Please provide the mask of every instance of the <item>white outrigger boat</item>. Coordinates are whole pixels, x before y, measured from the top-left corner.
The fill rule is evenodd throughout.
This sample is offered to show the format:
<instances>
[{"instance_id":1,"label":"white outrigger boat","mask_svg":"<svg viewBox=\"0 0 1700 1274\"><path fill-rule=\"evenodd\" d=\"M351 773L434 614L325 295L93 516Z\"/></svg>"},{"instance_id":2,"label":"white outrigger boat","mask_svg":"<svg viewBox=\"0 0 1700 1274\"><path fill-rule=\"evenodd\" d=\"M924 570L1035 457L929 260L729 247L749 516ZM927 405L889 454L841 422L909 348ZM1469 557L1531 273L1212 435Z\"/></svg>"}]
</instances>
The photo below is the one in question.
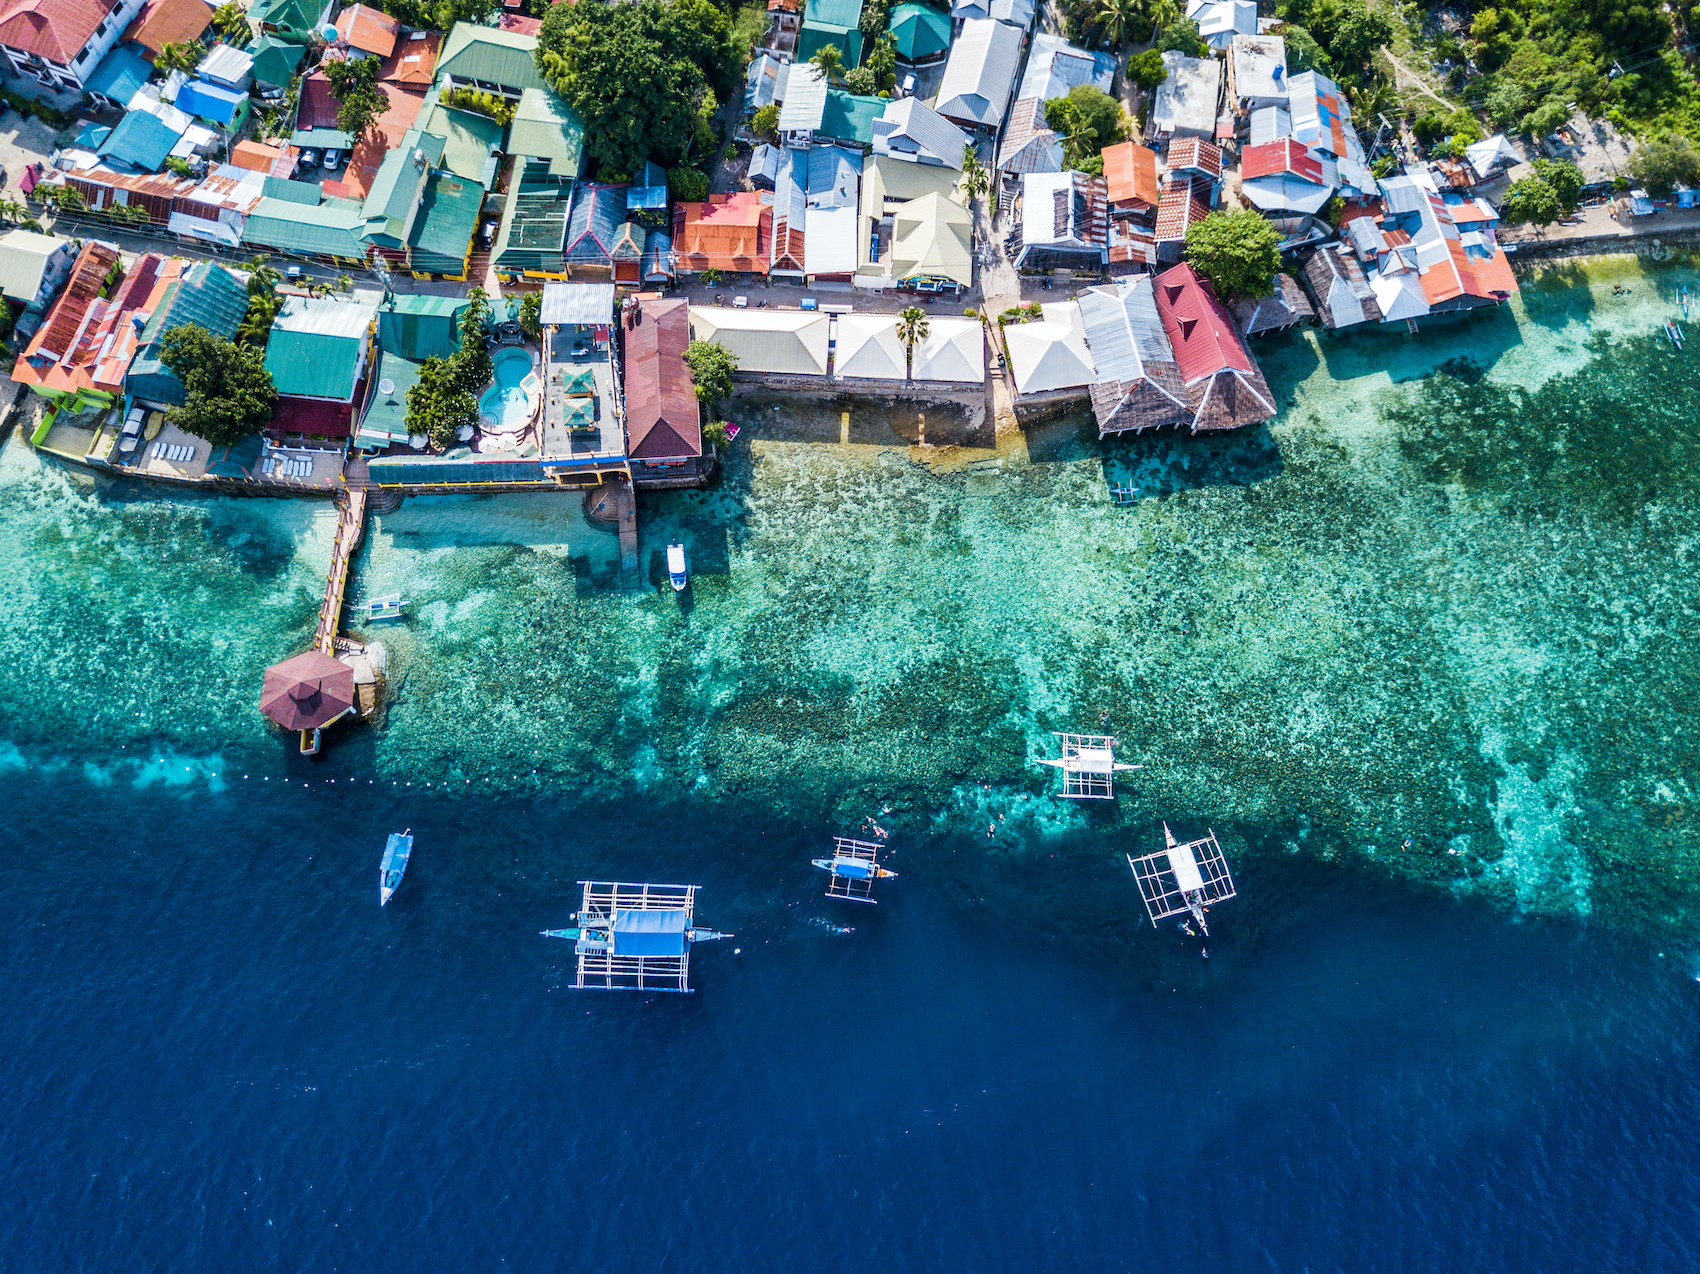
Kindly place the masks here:
<instances>
[{"instance_id":1,"label":"white outrigger boat","mask_svg":"<svg viewBox=\"0 0 1700 1274\"><path fill-rule=\"evenodd\" d=\"M675 542L667 547L667 565L671 584L675 592L682 592L687 586L688 581L687 568L684 546Z\"/></svg>"},{"instance_id":2,"label":"white outrigger boat","mask_svg":"<svg viewBox=\"0 0 1700 1274\"><path fill-rule=\"evenodd\" d=\"M400 883L407 867L413 843L411 832L408 828L402 833L390 834L380 866L380 907L386 905Z\"/></svg>"},{"instance_id":3,"label":"white outrigger boat","mask_svg":"<svg viewBox=\"0 0 1700 1274\"><path fill-rule=\"evenodd\" d=\"M367 599L355 607L358 614L369 620L385 620L402 618L404 609L408 603L399 592L379 597Z\"/></svg>"}]
</instances>

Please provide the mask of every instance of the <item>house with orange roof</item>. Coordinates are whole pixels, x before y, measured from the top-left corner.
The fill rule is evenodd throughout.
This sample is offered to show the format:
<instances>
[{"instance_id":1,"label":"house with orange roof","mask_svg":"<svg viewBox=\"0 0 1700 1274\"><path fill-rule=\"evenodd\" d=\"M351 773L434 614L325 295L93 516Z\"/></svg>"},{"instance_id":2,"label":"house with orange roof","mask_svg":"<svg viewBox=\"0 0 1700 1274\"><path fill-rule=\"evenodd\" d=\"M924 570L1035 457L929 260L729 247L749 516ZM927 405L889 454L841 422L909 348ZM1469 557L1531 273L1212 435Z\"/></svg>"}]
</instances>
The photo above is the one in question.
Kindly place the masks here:
<instances>
[{"instance_id":1,"label":"house with orange roof","mask_svg":"<svg viewBox=\"0 0 1700 1274\"><path fill-rule=\"evenodd\" d=\"M335 25L340 43L350 48L382 58L390 57L401 36L401 26L395 19L380 11L364 4L355 4L346 9L336 18Z\"/></svg>"},{"instance_id":2,"label":"house with orange roof","mask_svg":"<svg viewBox=\"0 0 1700 1274\"><path fill-rule=\"evenodd\" d=\"M1112 217L1130 216L1139 211L1154 211L1160 200L1160 189L1157 177L1155 152L1135 142L1128 141L1102 149L1103 173Z\"/></svg>"},{"instance_id":3,"label":"house with orange roof","mask_svg":"<svg viewBox=\"0 0 1700 1274\"><path fill-rule=\"evenodd\" d=\"M699 274L713 268L724 273L768 274L772 231L773 208L757 192L712 195L703 203L682 203L675 205L673 243L679 275Z\"/></svg>"},{"instance_id":4,"label":"house with orange roof","mask_svg":"<svg viewBox=\"0 0 1700 1274\"><path fill-rule=\"evenodd\" d=\"M143 0L0 0L0 47L14 71L59 91L82 91L87 80L142 8Z\"/></svg>"},{"instance_id":5,"label":"house with orange roof","mask_svg":"<svg viewBox=\"0 0 1700 1274\"><path fill-rule=\"evenodd\" d=\"M166 45L198 41L211 23L214 10L205 0L146 0L137 16L123 32L122 39L138 44L155 58L160 57Z\"/></svg>"},{"instance_id":6,"label":"house with orange roof","mask_svg":"<svg viewBox=\"0 0 1700 1274\"><path fill-rule=\"evenodd\" d=\"M110 402L122 392L124 377L138 349L145 320L188 262L151 253L140 255L122 276L118 250L110 245L90 241L79 255L66 287L12 370L13 380L58 403Z\"/></svg>"}]
</instances>

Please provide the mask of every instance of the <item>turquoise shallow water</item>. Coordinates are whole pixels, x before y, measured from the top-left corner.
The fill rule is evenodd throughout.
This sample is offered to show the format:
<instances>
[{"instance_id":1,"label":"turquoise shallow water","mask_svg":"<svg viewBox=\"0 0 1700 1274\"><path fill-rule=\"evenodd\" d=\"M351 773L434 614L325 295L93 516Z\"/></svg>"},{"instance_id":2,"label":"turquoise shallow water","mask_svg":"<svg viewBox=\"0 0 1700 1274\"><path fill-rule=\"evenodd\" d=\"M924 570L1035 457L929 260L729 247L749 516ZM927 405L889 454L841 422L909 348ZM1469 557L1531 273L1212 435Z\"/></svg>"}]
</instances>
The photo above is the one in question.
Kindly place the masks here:
<instances>
[{"instance_id":1,"label":"turquoise shallow water","mask_svg":"<svg viewBox=\"0 0 1700 1274\"><path fill-rule=\"evenodd\" d=\"M641 512L646 587L636 596L615 589L616 547L568 497L424 498L373 520L353 592L404 592L415 615L384 630L393 696L381 728L345 731L318 769L305 770L253 709L260 670L309 640L335 522L324 504L160 497L40 462L14 437L0 457L0 603L10 677L0 695L12 766L185 787L284 779L488 788L578 800L714 801L851 826L872 812L897 830L970 836L1011 860L1082 840L1112 859L1163 816L1216 826L1236 857L1340 859L1534 911L1682 927L1696 897L1693 568L1697 458L1694 375L1656 330L1688 268L1615 262L1554 268L1503 311L1421 334L1289 335L1259 350L1285 411L1270 427L1223 439L1142 438L1099 446L1078 420L1031 430L1026 449L933 469L908 449L773 441L750 419L715 491L645 498ZM1102 718L1141 769L1114 810L1064 807L1032 765L1052 729L1093 728ZM685 541L696 574L683 606L663 584L662 549ZM1111 505L1105 476L1140 486L1133 509Z\"/></svg>"}]
</instances>

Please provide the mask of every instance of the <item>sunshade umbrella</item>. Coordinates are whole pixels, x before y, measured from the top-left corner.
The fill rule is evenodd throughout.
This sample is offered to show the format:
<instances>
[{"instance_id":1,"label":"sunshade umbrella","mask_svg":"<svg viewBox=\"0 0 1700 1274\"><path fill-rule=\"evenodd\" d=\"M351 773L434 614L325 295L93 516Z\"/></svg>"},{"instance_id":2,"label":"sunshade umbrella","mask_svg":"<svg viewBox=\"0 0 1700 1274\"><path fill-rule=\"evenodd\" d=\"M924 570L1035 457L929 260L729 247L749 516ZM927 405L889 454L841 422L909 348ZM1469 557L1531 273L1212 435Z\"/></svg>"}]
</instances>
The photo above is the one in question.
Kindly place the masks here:
<instances>
[{"instance_id":1,"label":"sunshade umbrella","mask_svg":"<svg viewBox=\"0 0 1700 1274\"><path fill-rule=\"evenodd\" d=\"M351 667L316 650L297 656L268 668L264 675L260 704L262 713L288 730L308 730L324 725L339 716L352 706L354 694L354 673Z\"/></svg>"}]
</instances>

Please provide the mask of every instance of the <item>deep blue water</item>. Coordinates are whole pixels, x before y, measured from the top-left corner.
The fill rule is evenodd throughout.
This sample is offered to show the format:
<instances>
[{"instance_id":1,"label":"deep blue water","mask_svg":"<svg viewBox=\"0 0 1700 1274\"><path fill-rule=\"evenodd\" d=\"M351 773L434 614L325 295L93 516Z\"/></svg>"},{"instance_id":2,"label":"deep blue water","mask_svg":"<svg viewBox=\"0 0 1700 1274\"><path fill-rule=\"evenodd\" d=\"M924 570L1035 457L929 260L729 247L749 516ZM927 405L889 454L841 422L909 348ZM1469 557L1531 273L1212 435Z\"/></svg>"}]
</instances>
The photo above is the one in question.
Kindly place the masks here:
<instances>
[{"instance_id":1,"label":"deep blue water","mask_svg":"<svg viewBox=\"0 0 1700 1274\"><path fill-rule=\"evenodd\" d=\"M250 782L230 789L107 786L37 769L0 777L0 949L7 1011L0 1018L0 1267L9 1270L1245 1270L1694 1270L1700 1262L1696 972L1659 942L1530 921L1269 852L1241 864L1242 898L1220 909L1208 963L1176 933L1151 931L1116 848L1075 841L1024 861L991 858L970 840L897 845L897 880L876 911L827 902L806 862L831 828L769 826L753 811L512 803ZM738 937L697 949L691 997L569 991L570 948L536 933L568 922L580 876L700 882L699 918ZM409 876L388 910L376 906L376 867L385 834L409 824L418 838ZM856 924L849 938L809 924L817 916Z\"/></svg>"}]
</instances>

